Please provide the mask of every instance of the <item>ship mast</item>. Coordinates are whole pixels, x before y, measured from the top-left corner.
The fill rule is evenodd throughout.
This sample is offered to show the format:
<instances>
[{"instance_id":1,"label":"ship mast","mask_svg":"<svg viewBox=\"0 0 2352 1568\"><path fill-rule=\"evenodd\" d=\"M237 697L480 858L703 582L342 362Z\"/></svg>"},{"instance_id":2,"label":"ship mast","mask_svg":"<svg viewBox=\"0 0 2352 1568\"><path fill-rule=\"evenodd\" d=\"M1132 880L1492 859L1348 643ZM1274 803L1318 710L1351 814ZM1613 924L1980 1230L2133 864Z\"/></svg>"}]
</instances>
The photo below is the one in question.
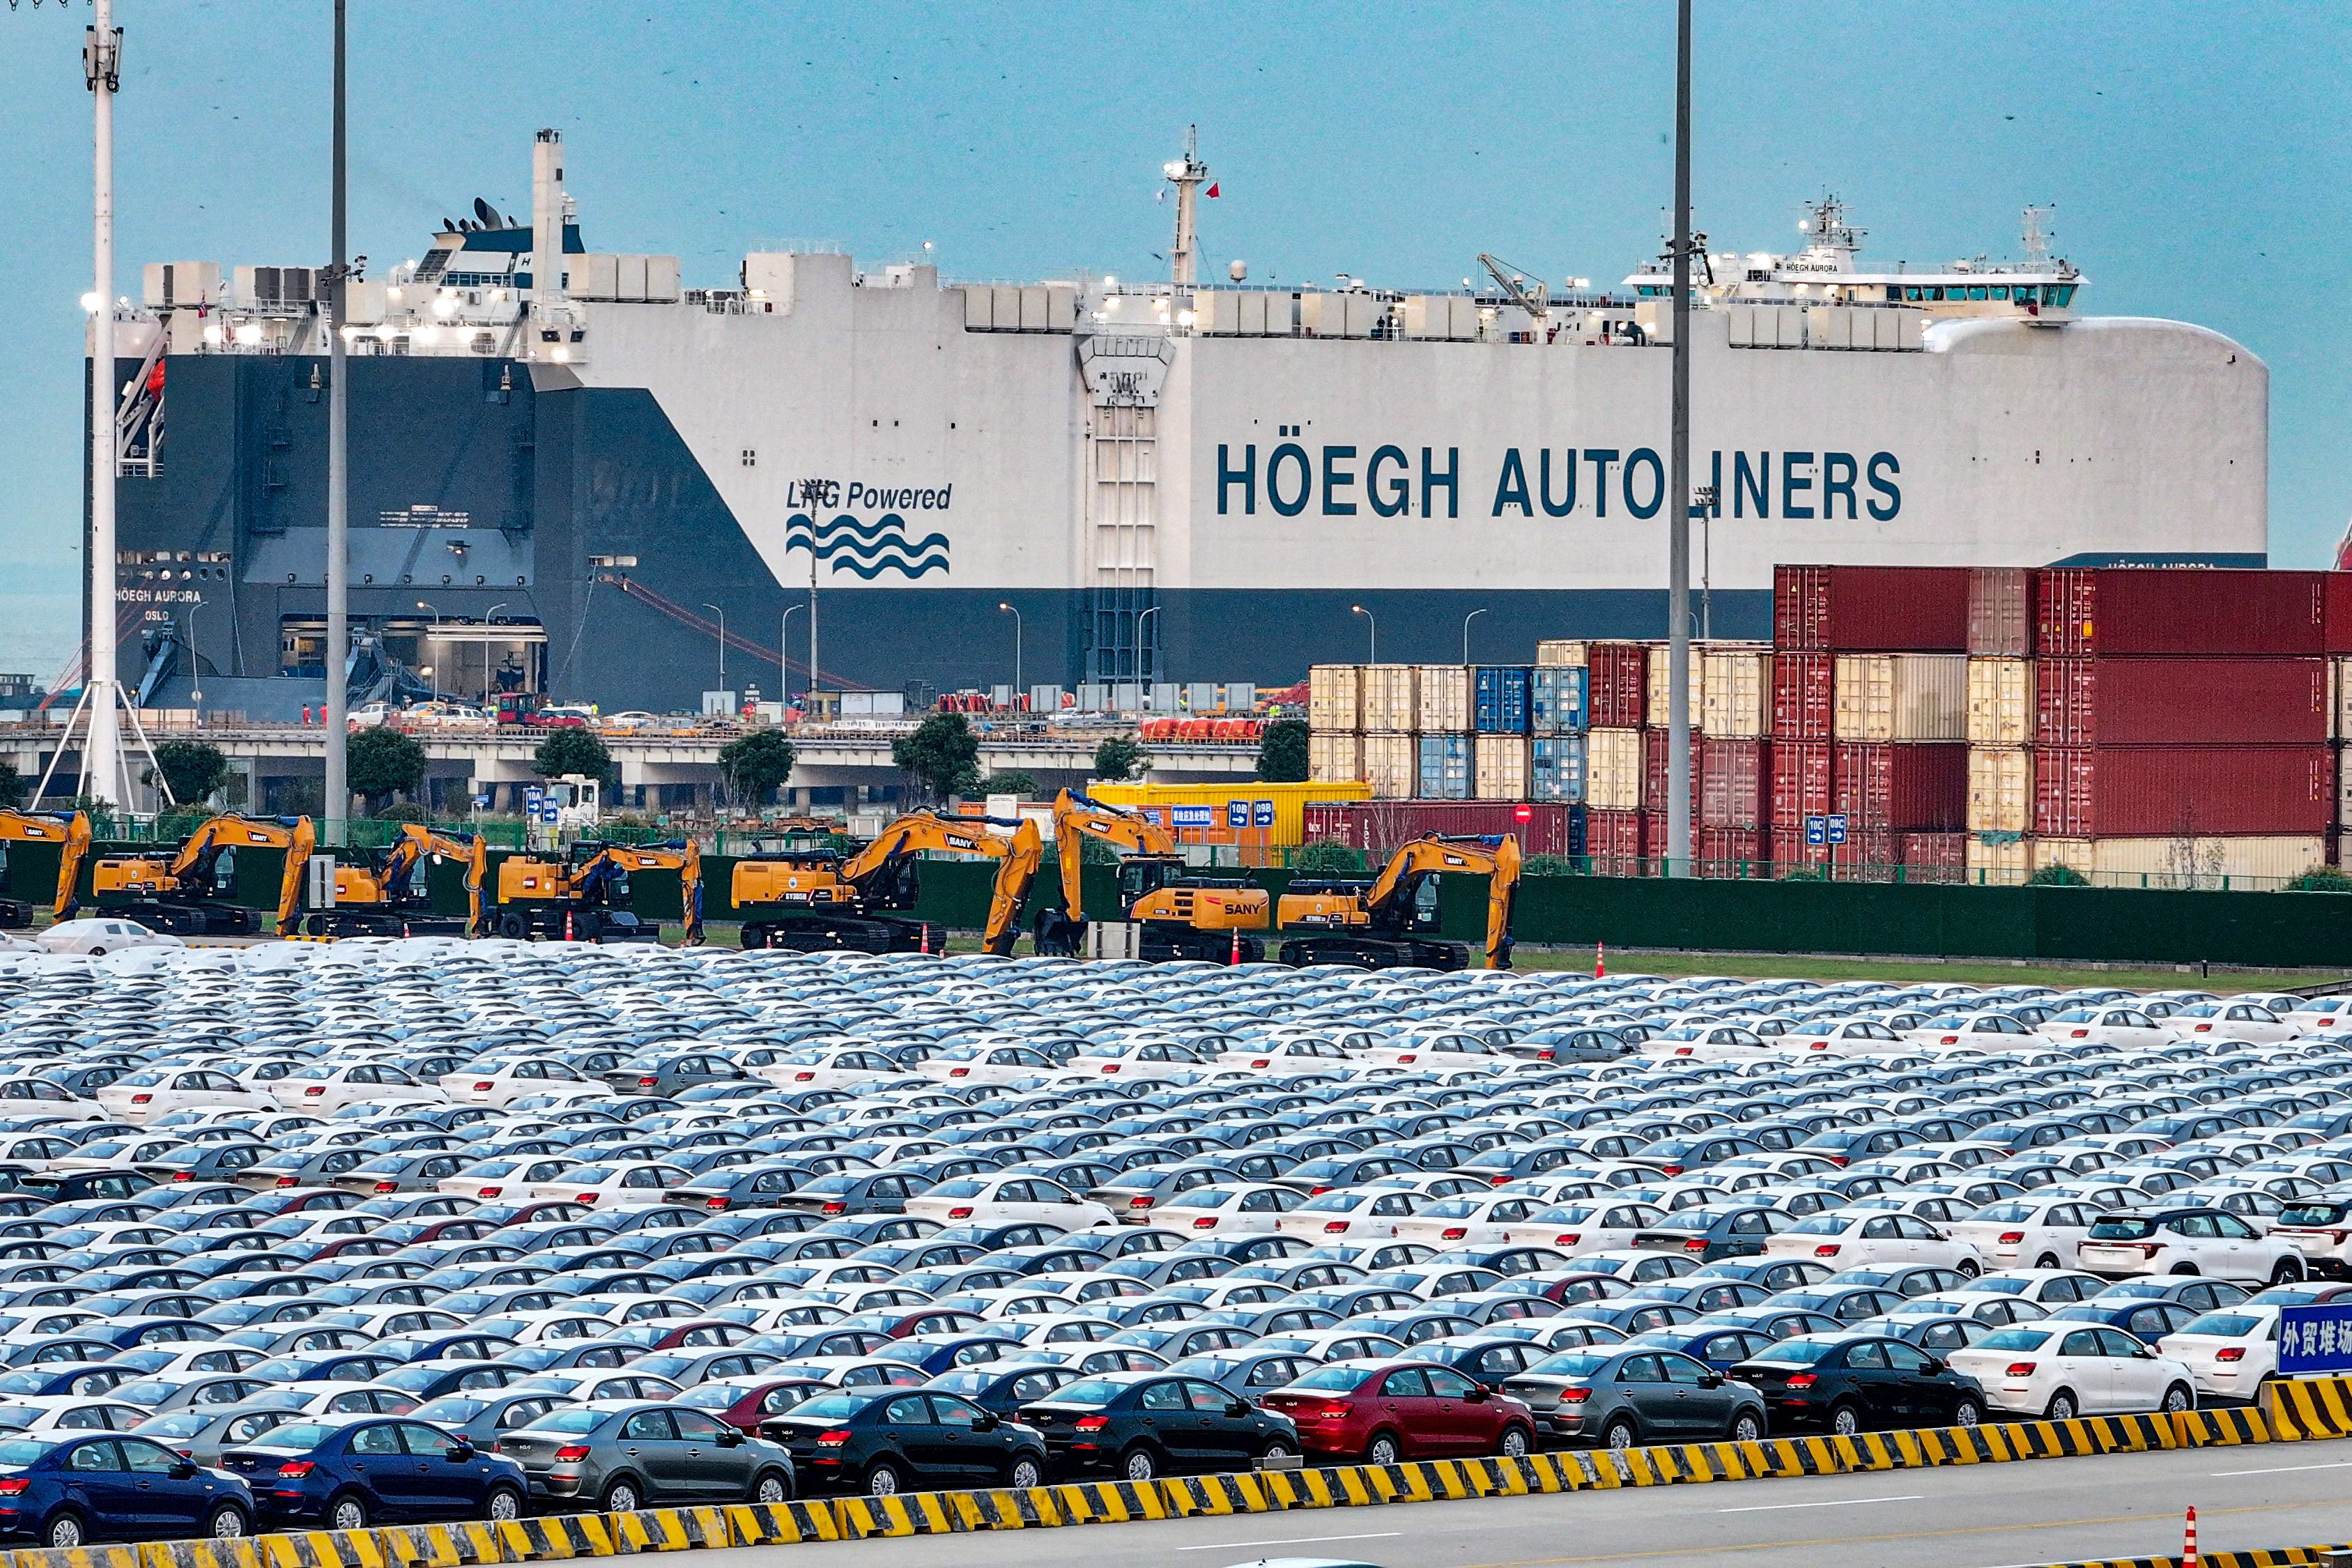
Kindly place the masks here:
<instances>
[{"instance_id":1,"label":"ship mast","mask_svg":"<svg viewBox=\"0 0 2352 1568\"><path fill-rule=\"evenodd\" d=\"M1174 310L1180 311L1192 308L1192 289L1197 280L1197 189L1208 177L1209 170L1197 155L1197 126L1188 126L1183 157L1163 164L1163 175L1176 189L1175 235L1170 254L1171 281L1175 288Z\"/></svg>"}]
</instances>

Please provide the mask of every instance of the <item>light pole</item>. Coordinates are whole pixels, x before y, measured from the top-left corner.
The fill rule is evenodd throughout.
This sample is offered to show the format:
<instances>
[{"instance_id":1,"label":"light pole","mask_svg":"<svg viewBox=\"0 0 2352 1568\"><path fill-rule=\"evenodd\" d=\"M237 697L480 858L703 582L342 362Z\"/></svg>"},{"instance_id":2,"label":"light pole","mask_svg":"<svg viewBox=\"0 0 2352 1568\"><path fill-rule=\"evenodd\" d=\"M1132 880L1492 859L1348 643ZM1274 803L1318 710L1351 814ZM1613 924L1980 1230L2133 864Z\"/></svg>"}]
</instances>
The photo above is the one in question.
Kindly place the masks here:
<instances>
[{"instance_id":1,"label":"light pole","mask_svg":"<svg viewBox=\"0 0 2352 1568\"><path fill-rule=\"evenodd\" d=\"M194 633L195 616L203 606L201 601L191 603L188 612L187 647L191 676L191 702L198 707L200 716L202 700L200 662Z\"/></svg>"},{"instance_id":2,"label":"light pole","mask_svg":"<svg viewBox=\"0 0 2352 1568\"><path fill-rule=\"evenodd\" d=\"M1144 633L1145 626L1151 617L1159 613L1162 606L1155 604L1139 613L1137 621L1138 658L1138 679L1141 681L1143 675L1143 661L1146 649L1150 646Z\"/></svg>"},{"instance_id":3,"label":"light pole","mask_svg":"<svg viewBox=\"0 0 2352 1568\"><path fill-rule=\"evenodd\" d=\"M490 606L484 614L483 620L486 628L483 641L484 652L484 671L483 705L487 710L490 705L491 679L490 648L488 628L498 610L506 607L509 602L499 602Z\"/></svg>"},{"instance_id":4,"label":"light pole","mask_svg":"<svg viewBox=\"0 0 2352 1568\"><path fill-rule=\"evenodd\" d=\"M429 602L420 600L414 602L418 609L430 611L434 618L433 626L436 634L443 615L436 605ZM420 666L417 673L429 678L431 671L431 666ZM428 637L427 641L436 641L440 639L436 637Z\"/></svg>"},{"instance_id":5,"label":"light pole","mask_svg":"<svg viewBox=\"0 0 2352 1568\"><path fill-rule=\"evenodd\" d=\"M1679 0L1677 26L1672 323L1670 468L1667 490L1669 528L1669 716L1667 829L1667 875L1690 876L1692 848L1689 649L1690 527L1690 396L1691 130L1693 8L1690 0Z\"/></svg>"},{"instance_id":6,"label":"light pole","mask_svg":"<svg viewBox=\"0 0 2352 1568\"><path fill-rule=\"evenodd\" d=\"M1000 612L1012 614L1015 621L1015 637L1014 643L1015 663L1012 706L1015 711L1019 711L1023 692L1022 647L1023 636L1023 624L1020 611L1008 602L999 602Z\"/></svg>"},{"instance_id":7,"label":"light pole","mask_svg":"<svg viewBox=\"0 0 2352 1568\"><path fill-rule=\"evenodd\" d=\"M327 626L325 716L325 843L341 842L349 809L347 763L349 627L348 408L345 327L348 300L346 147L347 143L346 0L334 0L331 86L331 254L328 324L330 380L327 519L324 574Z\"/></svg>"},{"instance_id":8,"label":"light pole","mask_svg":"<svg viewBox=\"0 0 2352 1568\"><path fill-rule=\"evenodd\" d=\"M89 647L83 700L89 714L82 769L82 793L128 811L132 804L120 728L117 675L118 646L116 493L119 458L116 411L120 370L115 357L114 300L113 106L120 78L121 30L113 26L110 0L95 0L93 23L85 37L85 75L93 100L93 287L88 301L91 313L89 418L90 531L87 567L89 574ZM63 757L65 736L60 736L55 756Z\"/></svg>"},{"instance_id":9,"label":"light pole","mask_svg":"<svg viewBox=\"0 0 2352 1568\"><path fill-rule=\"evenodd\" d=\"M1463 647L1463 662L1465 667L1471 663L1470 653L1470 623L1478 616L1487 613L1486 607L1480 607L1470 612L1464 617L1462 644Z\"/></svg>"},{"instance_id":10,"label":"light pole","mask_svg":"<svg viewBox=\"0 0 2352 1568\"><path fill-rule=\"evenodd\" d=\"M790 615L806 606L788 604L784 606L780 618L780 636L779 657L781 697L789 701L789 676L787 665Z\"/></svg>"},{"instance_id":11,"label":"light pole","mask_svg":"<svg viewBox=\"0 0 2352 1568\"><path fill-rule=\"evenodd\" d=\"M1372 612L1360 605L1353 605L1350 613L1365 616L1370 624L1370 651L1369 663L1377 664L1377 621Z\"/></svg>"},{"instance_id":12,"label":"light pole","mask_svg":"<svg viewBox=\"0 0 2352 1568\"><path fill-rule=\"evenodd\" d=\"M726 690L726 641L725 613L722 606L704 601L701 607L712 608L719 617L719 690Z\"/></svg>"}]
</instances>

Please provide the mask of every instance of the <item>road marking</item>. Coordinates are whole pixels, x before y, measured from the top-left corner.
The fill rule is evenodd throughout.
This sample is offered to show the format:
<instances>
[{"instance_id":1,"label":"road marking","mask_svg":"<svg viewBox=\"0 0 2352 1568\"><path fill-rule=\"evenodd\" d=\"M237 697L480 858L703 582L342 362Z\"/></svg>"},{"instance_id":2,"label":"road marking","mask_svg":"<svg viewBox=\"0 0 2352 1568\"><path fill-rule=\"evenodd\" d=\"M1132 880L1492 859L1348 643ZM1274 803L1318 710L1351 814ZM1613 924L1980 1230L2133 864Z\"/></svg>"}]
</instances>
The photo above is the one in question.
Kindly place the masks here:
<instances>
[{"instance_id":1,"label":"road marking","mask_svg":"<svg viewBox=\"0 0 2352 1568\"><path fill-rule=\"evenodd\" d=\"M1301 1538L1286 1538L1219 1542L1176 1547L1179 1552L1218 1551L1249 1547L1301 1544L1393 1538L1402 1535L1402 1531L1386 1531Z\"/></svg>"},{"instance_id":2,"label":"road marking","mask_svg":"<svg viewBox=\"0 0 2352 1568\"><path fill-rule=\"evenodd\" d=\"M1720 1514L1738 1514L1749 1512L1864 1505L1923 1500L1924 1494L1907 1494L1899 1496L1748 1506L1717 1510Z\"/></svg>"},{"instance_id":3,"label":"road marking","mask_svg":"<svg viewBox=\"0 0 2352 1568\"><path fill-rule=\"evenodd\" d=\"M2215 1479L2298 1472L2352 1468L2351 1461L2215 1472L2211 1473Z\"/></svg>"}]
</instances>

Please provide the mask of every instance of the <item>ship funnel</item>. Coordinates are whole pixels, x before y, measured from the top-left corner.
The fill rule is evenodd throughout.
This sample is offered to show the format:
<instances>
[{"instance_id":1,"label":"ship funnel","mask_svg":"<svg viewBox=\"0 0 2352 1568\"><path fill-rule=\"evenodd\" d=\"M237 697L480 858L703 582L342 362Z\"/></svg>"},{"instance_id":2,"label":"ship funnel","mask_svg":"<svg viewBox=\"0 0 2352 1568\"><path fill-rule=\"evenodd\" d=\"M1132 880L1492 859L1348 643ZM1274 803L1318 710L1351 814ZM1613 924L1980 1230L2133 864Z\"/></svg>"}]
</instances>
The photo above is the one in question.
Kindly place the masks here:
<instances>
[{"instance_id":1,"label":"ship funnel","mask_svg":"<svg viewBox=\"0 0 2352 1568\"><path fill-rule=\"evenodd\" d=\"M560 133L551 128L537 132L533 152L532 261L533 296L542 308L564 300L564 207L562 147Z\"/></svg>"}]
</instances>

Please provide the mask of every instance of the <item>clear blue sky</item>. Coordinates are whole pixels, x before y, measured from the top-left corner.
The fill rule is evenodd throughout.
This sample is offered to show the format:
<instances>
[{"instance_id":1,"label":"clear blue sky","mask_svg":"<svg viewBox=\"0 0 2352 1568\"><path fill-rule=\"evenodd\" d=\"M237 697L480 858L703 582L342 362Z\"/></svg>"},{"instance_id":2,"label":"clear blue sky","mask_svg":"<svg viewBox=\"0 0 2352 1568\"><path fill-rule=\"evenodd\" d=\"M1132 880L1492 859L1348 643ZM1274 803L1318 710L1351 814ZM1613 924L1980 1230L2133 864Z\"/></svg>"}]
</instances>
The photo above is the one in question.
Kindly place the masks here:
<instances>
[{"instance_id":1,"label":"clear blue sky","mask_svg":"<svg viewBox=\"0 0 2352 1568\"><path fill-rule=\"evenodd\" d=\"M689 285L730 281L740 253L796 237L839 240L866 263L909 257L928 239L950 279L1154 270L1172 209L1153 201L1157 169L1193 121L1224 195L1203 208L1204 253L1290 279L1351 271L1381 285L1453 283L1487 249L1540 275L1615 279L1657 247L1671 192L1672 8L1662 0L1528 5L857 5L632 0L352 0L352 245L380 263L417 255L436 220L484 195L503 210L528 212L530 132L558 126L591 248L679 253ZM2121 3L1699 0L1696 190L1699 224L1719 246L1790 246L1800 201L1828 186L1846 196L1872 258L1919 262L2015 251L2020 208L2054 202L2056 247L2086 271L2089 311L2190 319L2246 342L2272 367L2272 559L2321 564L2352 509L2352 325L2339 258L2352 223L2352 150L2341 124L2352 58L2352 6ZM143 260L317 263L327 254L328 0L116 0L129 39L118 121L121 291L135 294ZM86 6L24 3L0 16L0 147L6 151L10 272L0 299L0 667L51 674L71 651L79 557L80 294L88 286L89 106L78 59Z\"/></svg>"}]
</instances>

